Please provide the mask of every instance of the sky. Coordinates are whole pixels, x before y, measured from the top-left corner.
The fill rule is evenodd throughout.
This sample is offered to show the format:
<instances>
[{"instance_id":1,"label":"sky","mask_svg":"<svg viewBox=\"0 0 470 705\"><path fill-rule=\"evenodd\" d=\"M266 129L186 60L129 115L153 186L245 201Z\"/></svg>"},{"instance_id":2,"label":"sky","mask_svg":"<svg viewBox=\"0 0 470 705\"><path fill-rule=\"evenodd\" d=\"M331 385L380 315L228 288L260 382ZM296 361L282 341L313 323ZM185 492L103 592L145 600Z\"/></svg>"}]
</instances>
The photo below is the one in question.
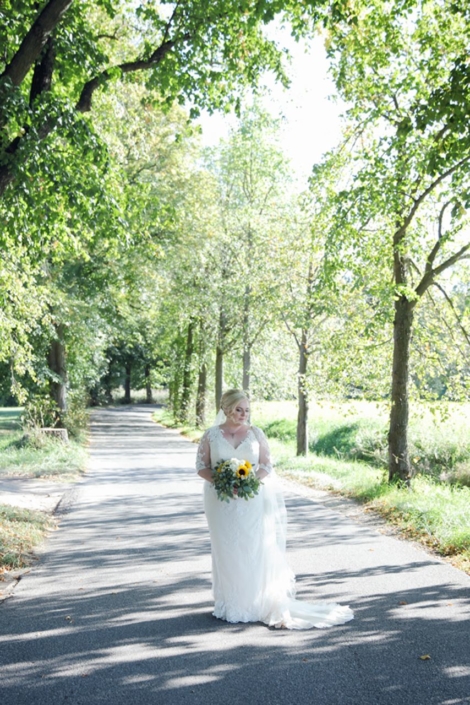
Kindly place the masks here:
<instances>
[{"instance_id":1,"label":"sky","mask_svg":"<svg viewBox=\"0 0 470 705\"><path fill-rule=\"evenodd\" d=\"M280 44L287 47L292 55L292 61L288 67L288 73L291 79L290 89L284 89L269 76L265 79L265 84L270 91L270 96L265 105L274 116L283 114L285 125L282 136L282 145L286 154L291 160L298 177L302 179L308 177L313 165L320 160L323 153L337 144L340 137L340 114L345 109L340 100L333 100L329 97L335 95L335 87L328 75L328 63L322 39L318 36L306 43L297 44L289 35L287 31L277 29L275 37ZM211 147L228 134L230 127L236 124L235 117L220 114L210 115L204 113L200 120L203 133L203 143Z\"/></svg>"}]
</instances>

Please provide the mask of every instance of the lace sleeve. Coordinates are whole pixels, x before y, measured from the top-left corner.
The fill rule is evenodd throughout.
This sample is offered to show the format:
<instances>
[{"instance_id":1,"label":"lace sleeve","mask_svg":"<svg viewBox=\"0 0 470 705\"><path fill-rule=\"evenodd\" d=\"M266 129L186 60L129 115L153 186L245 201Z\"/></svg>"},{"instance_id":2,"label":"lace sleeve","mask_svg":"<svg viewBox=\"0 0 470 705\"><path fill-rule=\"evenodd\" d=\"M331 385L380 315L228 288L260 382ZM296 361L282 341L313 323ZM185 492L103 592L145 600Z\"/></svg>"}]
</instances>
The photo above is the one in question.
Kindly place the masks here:
<instances>
[{"instance_id":1,"label":"lace sleeve","mask_svg":"<svg viewBox=\"0 0 470 705\"><path fill-rule=\"evenodd\" d=\"M258 441L260 446L259 457L259 468L265 470L269 474L273 471L273 467L270 450L269 446L268 441L263 431L257 427L253 427L253 430Z\"/></svg>"},{"instance_id":2,"label":"lace sleeve","mask_svg":"<svg viewBox=\"0 0 470 705\"><path fill-rule=\"evenodd\" d=\"M209 438L210 434L208 429L203 435L200 441L196 457L196 471L198 472L205 469L211 470L211 464L210 445Z\"/></svg>"}]
</instances>

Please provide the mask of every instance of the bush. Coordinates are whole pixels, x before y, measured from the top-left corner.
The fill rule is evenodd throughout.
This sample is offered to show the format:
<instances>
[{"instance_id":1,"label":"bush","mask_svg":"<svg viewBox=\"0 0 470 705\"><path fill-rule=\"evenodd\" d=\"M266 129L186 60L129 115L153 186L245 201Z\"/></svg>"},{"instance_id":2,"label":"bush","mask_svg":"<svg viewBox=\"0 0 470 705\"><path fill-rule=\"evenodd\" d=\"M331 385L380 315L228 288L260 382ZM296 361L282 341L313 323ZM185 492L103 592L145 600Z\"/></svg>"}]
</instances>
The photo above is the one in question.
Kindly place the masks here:
<instances>
[{"instance_id":1,"label":"bush","mask_svg":"<svg viewBox=\"0 0 470 705\"><path fill-rule=\"evenodd\" d=\"M86 393L80 390L70 390L68 396L68 402L67 411L61 415L62 426L67 429L68 433L73 437L77 437L88 427L87 397Z\"/></svg>"},{"instance_id":2,"label":"bush","mask_svg":"<svg viewBox=\"0 0 470 705\"><path fill-rule=\"evenodd\" d=\"M273 421L263 424L263 429L269 438L275 438L283 442L295 441L296 437L296 422L292 420L278 419Z\"/></svg>"},{"instance_id":3,"label":"bush","mask_svg":"<svg viewBox=\"0 0 470 705\"><path fill-rule=\"evenodd\" d=\"M38 395L31 398L25 405L22 420L23 427L28 430L40 428L51 428L57 426L60 421L60 415L59 410L56 404L49 396L42 395Z\"/></svg>"},{"instance_id":4,"label":"bush","mask_svg":"<svg viewBox=\"0 0 470 705\"><path fill-rule=\"evenodd\" d=\"M78 437L88 424L88 417L86 404L87 396L82 390L70 390L68 394L66 411L61 413L56 404L50 397L43 394L34 396L25 406L22 418L22 424L26 432L27 440L35 447L44 447L37 429L58 427L65 428L70 436Z\"/></svg>"},{"instance_id":5,"label":"bush","mask_svg":"<svg viewBox=\"0 0 470 705\"><path fill-rule=\"evenodd\" d=\"M448 476L441 478L451 483L470 488L470 462L460 462L462 463L457 463L453 471L447 474Z\"/></svg>"}]
</instances>

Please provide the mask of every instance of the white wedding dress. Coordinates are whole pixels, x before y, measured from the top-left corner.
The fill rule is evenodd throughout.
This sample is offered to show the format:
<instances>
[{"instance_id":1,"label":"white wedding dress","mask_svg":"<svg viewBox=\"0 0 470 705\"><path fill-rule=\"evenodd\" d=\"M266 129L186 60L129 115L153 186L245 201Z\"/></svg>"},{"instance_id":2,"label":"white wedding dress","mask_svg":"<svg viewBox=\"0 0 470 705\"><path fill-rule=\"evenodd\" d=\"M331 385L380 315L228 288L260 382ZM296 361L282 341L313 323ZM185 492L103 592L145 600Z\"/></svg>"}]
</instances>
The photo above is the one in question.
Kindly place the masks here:
<instances>
[{"instance_id":1,"label":"white wedding dress","mask_svg":"<svg viewBox=\"0 0 470 705\"><path fill-rule=\"evenodd\" d=\"M265 469L270 474L263 481L259 494L248 500L236 498L226 502L219 500L213 484L204 481L204 505L211 538L213 590L215 605L213 615L229 622L262 622L268 625L293 629L325 628L344 623L354 618L350 608L333 603L309 603L295 599L295 577L286 560L286 516L284 500L271 464L268 442L262 430L251 425L245 438L235 449L225 436L220 426L213 426L203 435L198 449L196 467L197 471L215 467L222 460L233 458L249 460L253 466Z\"/></svg>"}]
</instances>

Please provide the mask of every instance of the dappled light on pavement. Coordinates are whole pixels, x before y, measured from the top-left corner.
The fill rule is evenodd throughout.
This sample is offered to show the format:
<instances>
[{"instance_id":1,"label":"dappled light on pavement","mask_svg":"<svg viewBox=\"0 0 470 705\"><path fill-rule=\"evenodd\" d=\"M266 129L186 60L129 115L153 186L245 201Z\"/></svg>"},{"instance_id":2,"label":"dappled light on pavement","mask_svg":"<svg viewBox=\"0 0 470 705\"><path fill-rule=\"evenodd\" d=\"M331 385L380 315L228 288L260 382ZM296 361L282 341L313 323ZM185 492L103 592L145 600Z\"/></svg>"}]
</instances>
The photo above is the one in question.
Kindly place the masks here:
<instances>
[{"instance_id":1,"label":"dappled light on pavement","mask_svg":"<svg viewBox=\"0 0 470 705\"><path fill-rule=\"evenodd\" d=\"M293 485L287 496L289 523L288 559L297 575L298 597L310 600L332 600L351 605L356 618L348 624L328 630L298 632L270 629L261 624L229 624L212 618L210 546L202 505L202 483L193 470L196 446L174 432L153 424L148 406L96 411L93 422L90 469L61 519L59 530L51 536L36 567L20 581L12 597L0 606L1 701L13 705L87 705L111 703L118 705L227 703L231 705L311 703L315 705L454 705L470 702L469 577L412 545L382 533L375 526L355 521L326 503L295 492Z\"/></svg>"}]
</instances>

